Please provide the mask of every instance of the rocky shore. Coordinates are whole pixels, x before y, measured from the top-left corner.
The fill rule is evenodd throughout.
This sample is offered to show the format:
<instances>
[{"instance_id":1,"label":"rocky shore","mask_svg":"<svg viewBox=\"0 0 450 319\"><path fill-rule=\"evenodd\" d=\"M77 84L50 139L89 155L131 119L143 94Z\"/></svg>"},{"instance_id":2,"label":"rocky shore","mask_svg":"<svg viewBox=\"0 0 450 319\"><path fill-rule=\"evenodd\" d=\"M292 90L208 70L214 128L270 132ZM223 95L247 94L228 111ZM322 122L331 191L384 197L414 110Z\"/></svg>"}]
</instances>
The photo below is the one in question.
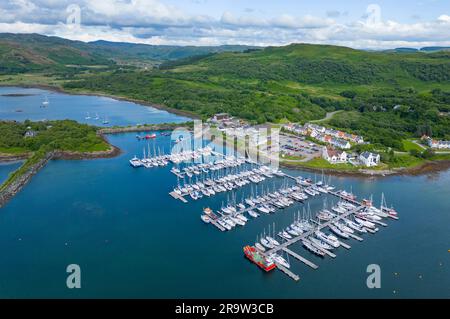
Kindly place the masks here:
<instances>
[{"instance_id":1,"label":"rocky shore","mask_svg":"<svg viewBox=\"0 0 450 319\"><path fill-rule=\"evenodd\" d=\"M25 173L20 176L6 187L0 191L0 207L4 206L10 199L14 196L30 181L33 176L53 158L55 154L53 152L49 153L42 159L35 164L30 167Z\"/></svg>"}]
</instances>

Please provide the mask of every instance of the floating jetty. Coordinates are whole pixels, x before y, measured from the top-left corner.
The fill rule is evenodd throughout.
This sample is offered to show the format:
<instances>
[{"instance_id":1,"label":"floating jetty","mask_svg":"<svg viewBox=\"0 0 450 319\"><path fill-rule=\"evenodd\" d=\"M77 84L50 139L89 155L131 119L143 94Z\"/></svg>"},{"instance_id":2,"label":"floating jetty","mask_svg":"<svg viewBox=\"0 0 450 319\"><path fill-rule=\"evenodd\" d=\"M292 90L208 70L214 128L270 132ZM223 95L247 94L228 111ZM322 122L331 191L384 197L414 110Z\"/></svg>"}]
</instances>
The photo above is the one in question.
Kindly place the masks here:
<instances>
[{"instance_id":1,"label":"floating jetty","mask_svg":"<svg viewBox=\"0 0 450 319\"><path fill-rule=\"evenodd\" d=\"M338 222L341 221L345 221L349 217L355 215L368 214L367 211L370 211L367 206L363 205L355 200L350 200L338 192L330 192L330 193L351 204L346 211L336 215L325 222L321 223L315 220L311 220L314 226L310 227L308 231L304 231L298 236L288 239L278 233L278 237L282 239L282 242L276 245L272 244L273 248L266 250L260 253L267 258L269 258L280 252L284 252L312 268L317 270L318 266L309 260L290 249L290 247L299 242L312 251L316 252L321 255L336 258L336 254L330 250L331 248L336 249L338 245L346 249L350 249L352 247L340 239L334 238L336 244L335 248L325 243L320 247L320 240L316 243L309 240L309 236L313 237L324 229L331 227L336 227L346 234L348 239L354 239L358 241L363 241L363 238L354 234L352 229L346 228L344 224ZM277 268L294 280L299 277L290 270L287 272L287 266L280 266L277 263ZM365 218L365 220L372 222L375 219ZM378 224L385 224L378 220ZM327 245L330 249L326 249ZM369 232L374 234L374 231ZM370 228L364 228L368 230Z\"/></svg>"},{"instance_id":2,"label":"floating jetty","mask_svg":"<svg viewBox=\"0 0 450 319\"><path fill-rule=\"evenodd\" d=\"M324 201L324 208L312 218L308 205L307 218L298 216L290 226L275 234L274 228L272 234L262 236L255 246L244 246L244 252L248 258L266 271L270 271L276 268L295 281L301 278L290 269L289 256L313 269L319 269L318 265L293 250L294 246L305 248L308 253L324 258L328 257L336 258L338 248L351 249L348 240L364 241L363 234L375 234L378 230L377 225L387 227L386 218L398 220L397 212L392 208L388 208L383 193L380 208L373 206L371 199L359 202L351 192L338 190L322 181L317 182L300 177L293 176L253 161L245 157L229 156L216 152L209 147L187 150L180 149L174 153L165 155L153 145L153 152L149 146L143 150L143 159L135 157L128 162L133 167L164 167L172 163L171 171L177 178L177 186L168 194L173 198L188 204L187 197L196 200L206 197L210 197L222 192L232 192L232 198L216 212L209 208L204 209L201 218L205 223L210 224L222 232L228 231L241 226L245 226L247 222L261 215L271 214L298 203L304 203L309 199L327 193L340 199L329 211ZM246 185L256 185L264 181L276 177L283 178L283 184L270 192L262 190L262 194L253 194L240 203L236 202L234 191ZM329 230L332 232L327 234L321 230Z\"/></svg>"}]
</instances>

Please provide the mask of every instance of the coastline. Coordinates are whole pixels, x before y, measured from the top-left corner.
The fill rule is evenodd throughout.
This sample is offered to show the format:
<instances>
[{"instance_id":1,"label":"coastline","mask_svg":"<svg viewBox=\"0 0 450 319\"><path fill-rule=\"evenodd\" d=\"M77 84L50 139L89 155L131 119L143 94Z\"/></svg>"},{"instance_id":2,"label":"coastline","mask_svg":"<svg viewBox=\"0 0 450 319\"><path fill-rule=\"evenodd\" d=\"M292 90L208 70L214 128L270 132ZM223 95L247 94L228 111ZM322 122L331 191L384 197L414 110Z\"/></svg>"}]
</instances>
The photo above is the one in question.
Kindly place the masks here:
<instances>
[{"instance_id":1,"label":"coastline","mask_svg":"<svg viewBox=\"0 0 450 319\"><path fill-rule=\"evenodd\" d=\"M415 176L444 171L450 168L450 160L437 160L426 162L414 167L379 170L362 169L356 170L341 170L326 168L314 168L297 164L291 164L280 161L280 167L289 169L302 170L312 172L323 172L330 175L348 177L373 178L379 178L398 175L411 176ZM109 143L104 136L106 134L114 134L134 132L156 131L171 130L177 127L186 127L186 123L164 123L162 124L151 124L139 126L102 128L98 132L111 147L110 151L89 153L61 152L58 157L61 159L84 159L111 158L120 155L122 151ZM18 84L0 84L1 87L37 88L70 95L81 95L107 97L117 100L130 102L166 111L178 115L187 117L191 119L198 119L200 117L190 112L174 109L163 105L151 103L151 102L98 92L80 91L76 91L66 90L59 86L44 84ZM4 154L0 156L0 163L5 162L9 162L27 159L29 155L6 155Z\"/></svg>"},{"instance_id":2,"label":"coastline","mask_svg":"<svg viewBox=\"0 0 450 319\"><path fill-rule=\"evenodd\" d=\"M280 167L288 169L301 170L312 172L324 173L329 175L343 177L373 178L381 178L393 176L417 176L444 171L450 169L450 160L439 160L435 161L429 161L413 167L384 170L378 170L362 169L353 171L324 168L313 168L305 166L305 167L299 164L292 164L280 162Z\"/></svg>"},{"instance_id":3,"label":"coastline","mask_svg":"<svg viewBox=\"0 0 450 319\"><path fill-rule=\"evenodd\" d=\"M201 119L198 115L187 111L175 109L164 105L150 102L142 100L136 99L110 94L100 92L80 91L65 90L65 89L59 86L55 86L47 84L21 84L0 84L0 87L9 87L32 88L41 89L69 95L78 95L95 96L111 98L120 101L130 102L157 109L161 110L166 111L173 114L183 116L192 119Z\"/></svg>"}]
</instances>

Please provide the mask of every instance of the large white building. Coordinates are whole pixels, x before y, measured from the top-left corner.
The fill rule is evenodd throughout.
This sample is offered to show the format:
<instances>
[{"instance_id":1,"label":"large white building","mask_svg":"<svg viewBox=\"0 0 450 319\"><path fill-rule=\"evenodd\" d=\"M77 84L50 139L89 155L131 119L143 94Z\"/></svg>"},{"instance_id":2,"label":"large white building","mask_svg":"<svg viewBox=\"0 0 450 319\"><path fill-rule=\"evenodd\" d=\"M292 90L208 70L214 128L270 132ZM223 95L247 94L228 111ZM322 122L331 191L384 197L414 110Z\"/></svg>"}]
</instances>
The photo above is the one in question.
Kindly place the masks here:
<instances>
[{"instance_id":1,"label":"large white building","mask_svg":"<svg viewBox=\"0 0 450 319\"><path fill-rule=\"evenodd\" d=\"M373 153L369 152L364 152L359 155L359 160L364 166L369 167L377 166L379 164L380 160L380 155L378 154Z\"/></svg>"},{"instance_id":2,"label":"large white building","mask_svg":"<svg viewBox=\"0 0 450 319\"><path fill-rule=\"evenodd\" d=\"M340 150L336 150L330 147L323 147L322 153L322 157L330 163L332 164L347 163L348 161L348 154L344 151Z\"/></svg>"}]
</instances>

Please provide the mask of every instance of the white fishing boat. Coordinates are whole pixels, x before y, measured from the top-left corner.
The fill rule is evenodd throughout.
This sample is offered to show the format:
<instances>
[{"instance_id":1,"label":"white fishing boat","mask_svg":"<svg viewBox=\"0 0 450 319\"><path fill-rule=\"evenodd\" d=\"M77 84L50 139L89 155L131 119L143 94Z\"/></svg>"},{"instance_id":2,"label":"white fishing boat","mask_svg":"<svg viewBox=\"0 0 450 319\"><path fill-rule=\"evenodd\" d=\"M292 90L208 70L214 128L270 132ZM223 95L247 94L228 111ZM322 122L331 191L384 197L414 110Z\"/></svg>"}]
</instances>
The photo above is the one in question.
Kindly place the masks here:
<instances>
[{"instance_id":1,"label":"white fishing boat","mask_svg":"<svg viewBox=\"0 0 450 319\"><path fill-rule=\"evenodd\" d=\"M344 219L344 223L345 222L347 226L356 231L360 233L366 233L367 231L364 227L350 220L346 219Z\"/></svg>"},{"instance_id":2,"label":"white fishing boat","mask_svg":"<svg viewBox=\"0 0 450 319\"><path fill-rule=\"evenodd\" d=\"M211 219L209 216L205 215L201 215L201 219L206 223L210 223Z\"/></svg>"},{"instance_id":3,"label":"white fishing boat","mask_svg":"<svg viewBox=\"0 0 450 319\"><path fill-rule=\"evenodd\" d=\"M43 107L47 107L50 103L47 96L45 96L45 98L41 105Z\"/></svg>"},{"instance_id":4,"label":"white fishing boat","mask_svg":"<svg viewBox=\"0 0 450 319\"><path fill-rule=\"evenodd\" d=\"M287 268L290 268L290 265L287 260L286 260L281 256L275 253L270 255L270 258L276 262L277 263Z\"/></svg>"},{"instance_id":5,"label":"white fishing boat","mask_svg":"<svg viewBox=\"0 0 450 319\"><path fill-rule=\"evenodd\" d=\"M259 217L259 214L252 210L249 210L248 213L251 217L255 218Z\"/></svg>"},{"instance_id":6,"label":"white fishing boat","mask_svg":"<svg viewBox=\"0 0 450 319\"><path fill-rule=\"evenodd\" d=\"M270 214L270 212L266 207L262 206L258 206L257 209L259 211L265 214Z\"/></svg>"},{"instance_id":7,"label":"white fishing boat","mask_svg":"<svg viewBox=\"0 0 450 319\"><path fill-rule=\"evenodd\" d=\"M311 236L307 238L315 245L321 248L321 249L330 250L334 249L335 248L324 241L321 240L317 238Z\"/></svg>"},{"instance_id":8,"label":"white fishing boat","mask_svg":"<svg viewBox=\"0 0 450 319\"><path fill-rule=\"evenodd\" d=\"M269 241L265 238L261 238L260 241L263 246L269 249L273 249L275 246Z\"/></svg>"},{"instance_id":9,"label":"white fishing boat","mask_svg":"<svg viewBox=\"0 0 450 319\"><path fill-rule=\"evenodd\" d=\"M239 218L230 216L229 218L236 224L241 226L245 226L246 223L242 220Z\"/></svg>"},{"instance_id":10,"label":"white fishing boat","mask_svg":"<svg viewBox=\"0 0 450 319\"><path fill-rule=\"evenodd\" d=\"M299 236L300 234L300 233L296 231L289 227L285 230L289 233L289 234L295 237Z\"/></svg>"},{"instance_id":11,"label":"white fishing boat","mask_svg":"<svg viewBox=\"0 0 450 319\"><path fill-rule=\"evenodd\" d=\"M334 222L333 224L337 227L342 231L346 233L353 234L354 232L354 230L344 224L340 222Z\"/></svg>"},{"instance_id":12,"label":"white fishing boat","mask_svg":"<svg viewBox=\"0 0 450 319\"><path fill-rule=\"evenodd\" d=\"M364 219L359 218L355 216L354 219L356 223L360 224L360 225L371 229L375 229L376 227L377 226L373 223Z\"/></svg>"},{"instance_id":13,"label":"white fishing boat","mask_svg":"<svg viewBox=\"0 0 450 319\"><path fill-rule=\"evenodd\" d=\"M288 232L284 231L281 231L277 234L281 237L287 240L293 239L292 238L292 237Z\"/></svg>"},{"instance_id":14,"label":"white fishing boat","mask_svg":"<svg viewBox=\"0 0 450 319\"><path fill-rule=\"evenodd\" d=\"M303 246L313 253L319 256L323 257L325 254L324 252L311 244L310 242L303 240L302 242Z\"/></svg>"},{"instance_id":15,"label":"white fishing boat","mask_svg":"<svg viewBox=\"0 0 450 319\"><path fill-rule=\"evenodd\" d=\"M334 233L340 237L345 238L343 239L348 239L349 237L349 235L337 227L333 225L329 225L329 227L333 233Z\"/></svg>"},{"instance_id":16,"label":"white fishing boat","mask_svg":"<svg viewBox=\"0 0 450 319\"><path fill-rule=\"evenodd\" d=\"M340 243L336 236L331 235L326 235L326 234L320 231L316 231L315 234L316 237L322 240L328 244L335 248L338 248L340 245Z\"/></svg>"},{"instance_id":17,"label":"white fishing boat","mask_svg":"<svg viewBox=\"0 0 450 319\"><path fill-rule=\"evenodd\" d=\"M273 238L269 236L266 236L266 239L271 242L274 246L279 246L280 244L278 241Z\"/></svg>"},{"instance_id":18,"label":"white fishing boat","mask_svg":"<svg viewBox=\"0 0 450 319\"><path fill-rule=\"evenodd\" d=\"M131 166L136 168L139 167L143 166L143 164L140 159L138 159L135 155L129 162Z\"/></svg>"}]
</instances>

